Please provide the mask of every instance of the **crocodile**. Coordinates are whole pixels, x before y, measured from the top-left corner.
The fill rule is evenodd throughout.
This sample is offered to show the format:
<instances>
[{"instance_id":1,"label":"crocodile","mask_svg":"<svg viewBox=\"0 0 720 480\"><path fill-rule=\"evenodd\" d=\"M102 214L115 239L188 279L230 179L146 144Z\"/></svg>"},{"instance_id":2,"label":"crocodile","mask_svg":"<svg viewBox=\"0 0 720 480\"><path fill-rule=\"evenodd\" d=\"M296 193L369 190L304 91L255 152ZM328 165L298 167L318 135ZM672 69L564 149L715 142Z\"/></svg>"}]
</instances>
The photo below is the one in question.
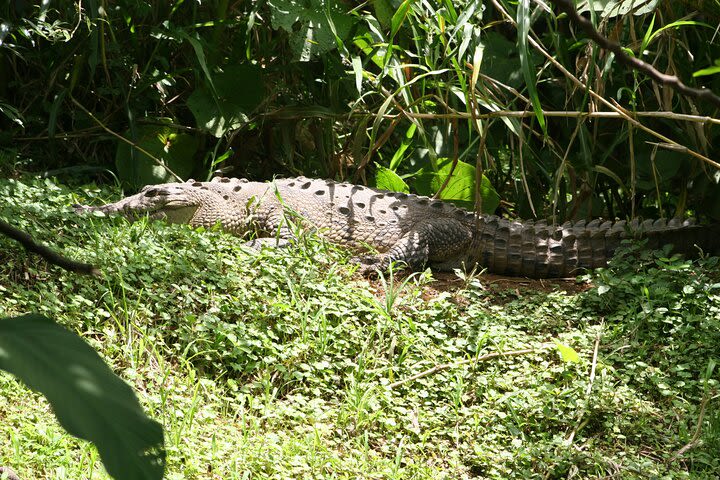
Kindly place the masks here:
<instances>
[{"instance_id":1,"label":"crocodile","mask_svg":"<svg viewBox=\"0 0 720 480\"><path fill-rule=\"evenodd\" d=\"M671 243L677 252L691 254L701 251L713 254L720 254L720 225L700 225L690 219L614 221L595 220L587 222L583 220L556 225L544 221L512 220L492 215L477 214L444 201L416 195L382 190L346 183L302 177L279 179L269 182L254 182L243 179L217 177L208 182L189 181L145 186L139 193L102 206L75 206L78 212L120 213L132 219L144 216L199 227L220 226L229 233L250 239L254 246L270 243L281 244L291 240L299 228L316 230L318 234L332 242L352 248L360 254L355 260L364 274L386 269L395 261L416 270L425 266L438 270L483 268L492 273L535 278L570 277L587 270L604 266L625 238L645 238L649 249L655 249Z\"/></svg>"}]
</instances>

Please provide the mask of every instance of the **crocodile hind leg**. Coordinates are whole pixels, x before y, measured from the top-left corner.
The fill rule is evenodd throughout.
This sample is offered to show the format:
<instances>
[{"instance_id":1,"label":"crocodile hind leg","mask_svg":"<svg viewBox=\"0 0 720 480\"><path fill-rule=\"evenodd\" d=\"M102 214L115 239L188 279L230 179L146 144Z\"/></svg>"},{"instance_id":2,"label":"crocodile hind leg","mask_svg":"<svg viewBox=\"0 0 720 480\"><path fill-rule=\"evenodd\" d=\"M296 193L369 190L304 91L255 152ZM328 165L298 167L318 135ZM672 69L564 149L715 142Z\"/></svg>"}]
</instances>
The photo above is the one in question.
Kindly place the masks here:
<instances>
[{"instance_id":1,"label":"crocodile hind leg","mask_svg":"<svg viewBox=\"0 0 720 480\"><path fill-rule=\"evenodd\" d=\"M431 221L425 220L420 221L385 252L374 255L368 255L355 258L354 260L361 264L360 272L364 275L372 274L377 270L384 271L394 262L401 263L413 269L421 268L427 264L443 264L459 257L464 257L464 253L468 251L472 240L472 232L466 225L452 218L440 219L436 218Z\"/></svg>"}]
</instances>

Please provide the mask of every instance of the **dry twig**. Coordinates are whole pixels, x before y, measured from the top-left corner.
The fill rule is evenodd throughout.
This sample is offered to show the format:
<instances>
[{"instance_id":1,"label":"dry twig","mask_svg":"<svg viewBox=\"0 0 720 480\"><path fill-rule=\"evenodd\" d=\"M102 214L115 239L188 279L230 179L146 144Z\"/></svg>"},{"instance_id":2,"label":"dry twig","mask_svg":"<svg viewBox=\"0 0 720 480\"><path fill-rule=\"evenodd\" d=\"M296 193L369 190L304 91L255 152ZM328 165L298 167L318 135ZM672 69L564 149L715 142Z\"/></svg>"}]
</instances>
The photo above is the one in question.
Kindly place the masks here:
<instances>
[{"instance_id":1,"label":"dry twig","mask_svg":"<svg viewBox=\"0 0 720 480\"><path fill-rule=\"evenodd\" d=\"M455 368L467 364L480 362L500 357L505 357L523 355L537 352L540 350L531 348L527 349L503 352L495 352L477 357L456 362L437 365L429 369L402 380L397 381L388 385L389 390L399 386L433 374L446 369Z\"/></svg>"}]
</instances>

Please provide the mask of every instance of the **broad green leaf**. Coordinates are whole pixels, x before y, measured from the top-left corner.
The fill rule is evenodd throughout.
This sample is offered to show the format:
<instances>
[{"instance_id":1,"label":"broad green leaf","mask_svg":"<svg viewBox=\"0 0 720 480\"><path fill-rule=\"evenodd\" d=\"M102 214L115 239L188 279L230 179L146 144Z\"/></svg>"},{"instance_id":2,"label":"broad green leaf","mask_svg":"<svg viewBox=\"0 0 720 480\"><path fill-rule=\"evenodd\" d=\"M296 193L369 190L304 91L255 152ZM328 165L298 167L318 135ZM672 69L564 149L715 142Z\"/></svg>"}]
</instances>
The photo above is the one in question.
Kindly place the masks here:
<instances>
[{"instance_id":1,"label":"broad green leaf","mask_svg":"<svg viewBox=\"0 0 720 480\"><path fill-rule=\"evenodd\" d=\"M529 49L530 19L531 21L530 0L520 0L517 13L518 43L518 47L522 72L524 77L528 92L537 120L545 136L547 136L547 129L541 102L539 98L536 86L537 79L535 69Z\"/></svg>"},{"instance_id":2,"label":"broad green leaf","mask_svg":"<svg viewBox=\"0 0 720 480\"><path fill-rule=\"evenodd\" d=\"M395 9L394 8L389 0L375 0L371 2L375 12L375 18L379 21L383 28L387 28L390 26Z\"/></svg>"},{"instance_id":3,"label":"broad green leaf","mask_svg":"<svg viewBox=\"0 0 720 480\"><path fill-rule=\"evenodd\" d=\"M400 176L392 170L381 166L377 166L377 169L375 187L384 190L409 193L409 187Z\"/></svg>"},{"instance_id":4,"label":"broad green leaf","mask_svg":"<svg viewBox=\"0 0 720 480\"><path fill-rule=\"evenodd\" d=\"M0 319L0 368L16 376L31 388L40 392L48 399L61 425L71 434L94 443L98 450L108 473L116 479L137 479L160 480L163 476L165 457L162 426L145 415L132 389L112 372L95 351L79 337L44 316L34 314L18 317Z\"/></svg>"},{"instance_id":5,"label":"broad green leaf","mask_svg":"<svg viewBox=\"0 0 720 480\"><path fill-rule=\"evenodd\" d=\"M165 165L176 174L184 179L189 177L194 168L194 157L199 145L198 139L191 135L179 132L169 125L153 125L143 124L135 128L136 137L132 139L130 129L124 133L125 137L161 161L162 166L145 154L123 141L118 141L115 159L118 176L123 185L131 189L136 189L145 185L170 182L176 180L163 165ZM169 119L157 119L162 123L168 123Z\"/></svg>"},{"instance_id":6,"label":"broad green leaf","mask_svg":"<svg viewBox=\"0 0 720 480\"><path fill-rule=\"evenodd\" d=\"M475 209L475 195L476 167L459 160L453 171L452 168L453 160L446 158L437 158L437 172L426 170L416 177L415 187L419 193L426 195L434 195L439 191L452 170L452 176L440 194L439 198L456 204L467 209ZM482 198L482 213L493 213L499 205L500 197L487 178L483 176L479 191Z\"/></svg>"},{"instance_id":7,"label":"broad green leaf","mask_svg":"<svg viewBox=\"0 0 720 480\"><path fill-rule=\"evenodd\" d=\"M442 187L452 170L452 176L440 194L439 198L446 200L453 200L471 209L474 204L475 176L475 167L459 160L453 171L452 166L453 163L451 159L443 158L438 158L438 164L439 170L433 177L431 184L433 192L437 193Z\"/></svg>"},{"instance_id":8,"label":"broad green leaf","mask_svg":"<svg viewBox=\"0 0 720 480\"><path fill-rule=\"evenodd\" d=\"M577 352L571 347L561 343L557 341L555 341L556 346L564 362L573 362L577 363L580 362L580 358Z\"/></svg>"},{"instance_id":9,"label":"broad green leaf","mask_svg":"<svg viewBox=\"0 0 720 480\"><path fill-rule=\"evenodd\" d=\"M265 85L261 69L253 65L233 65L225 67L224 71L212 76L218 98L218 102L214 99L208 88L201 86L190 95L187 101L187 105L195 118L198 127L207 131L218 138L222 137L227 131L238 128L248 122L248 115L265 99ZM237 87L242 84L242 88Z\"/></svg>"},{"instance_id":10,"label":"broad green leaf","mask_svg":"<svg viewBox=\"0 0 720 480\"><path fill-rule=\"evenodd\" d=\"M269 0L267 4L270 10L271 23L273 28L277 29L282 28L289 34L289 40L294 60L302 62L310 61L318 55L334 49L338 46L335 35L342 39L346 38L349 34L353 24L353 17L345 13L342 3L336 0L310 0L306 2L301 0ZM335 33L331 30L328 20L328 15L335 28Z\"/></svg>"},{"instance_id":11,"label":"broad green leaf","mask_svg":"<svg viewBox=\"0 0 720 480\"><path fill-rule=\"evenodd\" d=\"M504 83L518 89L524 85L524 79L519 57L517 46L498 33L493 32L484 33L482 45L484 46L482 62L482 73L493 78L502 78ZM530 52L531 58L531 63L536 63L539 58L535 52Z\"/></svg>"}]
</instances>

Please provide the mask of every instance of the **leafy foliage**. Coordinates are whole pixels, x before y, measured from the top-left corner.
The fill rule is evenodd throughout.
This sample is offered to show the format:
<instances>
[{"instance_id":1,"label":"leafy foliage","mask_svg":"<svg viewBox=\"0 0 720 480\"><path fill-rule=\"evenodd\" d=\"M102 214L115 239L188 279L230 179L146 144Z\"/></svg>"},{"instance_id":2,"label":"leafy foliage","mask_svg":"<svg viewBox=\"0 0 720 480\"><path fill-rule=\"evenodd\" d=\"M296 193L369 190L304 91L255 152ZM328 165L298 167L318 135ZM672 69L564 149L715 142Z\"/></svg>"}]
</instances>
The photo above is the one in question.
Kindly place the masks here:
<instances>
[{"instance_id":1,"label":"leafy foliage","mask_svg":"<svg viewBox=\"0 0 720 480\"><path fill-rule=\"evenodd\" d=\"M616 65L614 57L596 48L572 25L545 4L505 1L417 2L397 0L378 0L356 6L334 0L235 2L176 2L120 1L111 9L91 7L79 11L73 3L0 8L5 28L1 61L0 76L0 116L6 131L0 139L6 172L20 170L29 155L35 170L94 165L111 168L116 150L123 159L113 168L133 186L167 177L167 172L146 172L157 167L107 130L141 147L161 136L156 157L183 176L205 177L218 168L237 176L269 177L279 172L317 176L353 176L400 189L376 164L397 174L412 191L481 203L467 192L480 192L485 211L499 208L518 217L551 217L557 220L593 217L667 217L689 213L717 218L720 195L716 162L717 111ZM720 48L712 27L719 17L713 2L580 2L577 7L605 33L637 57L691 85L720 91L720 76L713 74ZM460 183L461 198L444 190ZM626 110L618 114L611 100ZM41 97L27 92L48 91Z\"/></svg>"},{"instance_id":2,"label":"leafy foliage","mask_svg":"<svg viewBox=\"0 0 720 480\"><path fill-rule=\"evenodd\" d=\"M92 442L97 446L108 472L116 479L159 479L163 477L164 464L163 433L160 425L146 417L130 387L116 376L84 341L46 317L35 315L27 315L19 317L0 319L0 368L13 374L29 386L46 396L60 422L69 433Z\"/></svg>"}]
</instances>

